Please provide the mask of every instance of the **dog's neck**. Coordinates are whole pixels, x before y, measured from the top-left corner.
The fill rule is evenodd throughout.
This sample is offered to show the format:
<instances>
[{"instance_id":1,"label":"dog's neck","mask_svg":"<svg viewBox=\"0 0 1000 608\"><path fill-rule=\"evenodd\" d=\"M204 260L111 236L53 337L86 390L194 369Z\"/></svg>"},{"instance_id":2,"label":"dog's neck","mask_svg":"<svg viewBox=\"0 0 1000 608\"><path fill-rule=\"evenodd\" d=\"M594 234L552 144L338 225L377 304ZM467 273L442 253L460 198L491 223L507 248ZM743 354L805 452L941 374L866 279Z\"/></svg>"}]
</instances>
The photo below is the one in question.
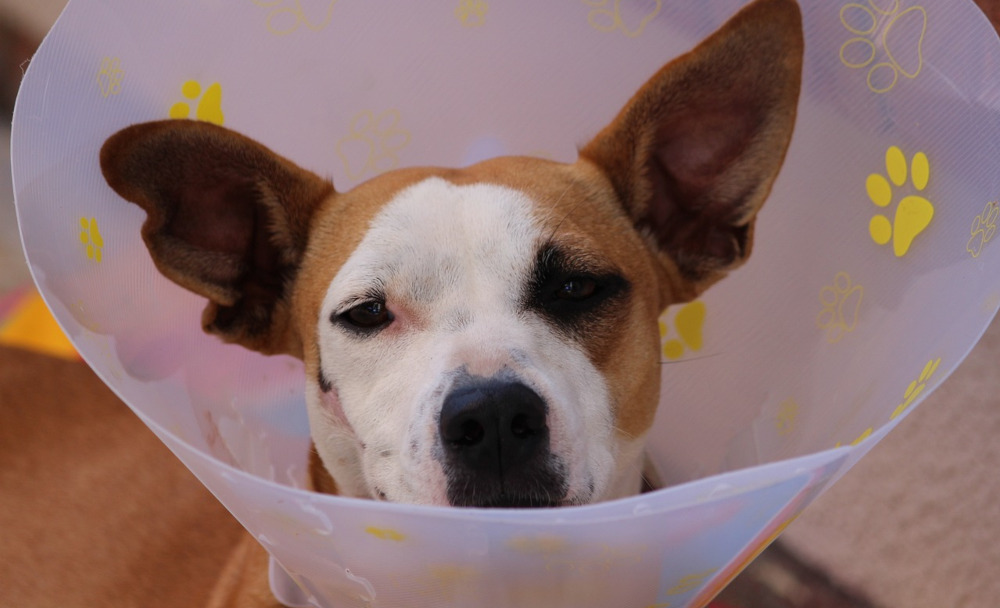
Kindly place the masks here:
<instances>
[{"instance_id":1,"label":"dog's neck","mask_svg":"<svg viewBox=\"0 0 1000 608\"><path fill-rule=\"evenodd\" d=\"M310 446L308 466L309 470L310 489L320 493L335 495L339 493L337 485L333 477L324 465L313 443Z\"/></svg>"}]
</instances>

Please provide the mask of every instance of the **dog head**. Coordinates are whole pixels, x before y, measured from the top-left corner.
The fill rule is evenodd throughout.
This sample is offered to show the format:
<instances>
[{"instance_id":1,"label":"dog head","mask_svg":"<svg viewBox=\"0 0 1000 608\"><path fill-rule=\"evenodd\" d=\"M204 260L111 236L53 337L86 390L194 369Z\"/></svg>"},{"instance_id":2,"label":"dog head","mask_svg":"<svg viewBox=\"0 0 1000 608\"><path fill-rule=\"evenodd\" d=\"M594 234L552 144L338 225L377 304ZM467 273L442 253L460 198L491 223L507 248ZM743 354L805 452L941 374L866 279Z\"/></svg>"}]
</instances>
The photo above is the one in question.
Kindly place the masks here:
<instances>
[{"instance_id":1,"label":"dog head","mask_svg":"<svg viewBox=\"0 0 1000 608\"><path fill-rule=\"evenodd\" d=\"M660 397L658 317L667 306L696 297L750 256L755 219L782 164L795 122L803 49L800 14L793 0L757 0L691 52L662 67L569 165L522 157L497 158L463 169L415 168L392 171L345 192L240 134L200 121L164 121L134 125L110 137L101 151L102 172L113 189L148 212L142 235L160 272L209 301L202 319L206 331L264 353L287 353L303 359L307 373L307 405L315 449L343 495L428 504L511 507L580 504L634 493L639 490L642 443Z\"/></svg>"}]
</instances>

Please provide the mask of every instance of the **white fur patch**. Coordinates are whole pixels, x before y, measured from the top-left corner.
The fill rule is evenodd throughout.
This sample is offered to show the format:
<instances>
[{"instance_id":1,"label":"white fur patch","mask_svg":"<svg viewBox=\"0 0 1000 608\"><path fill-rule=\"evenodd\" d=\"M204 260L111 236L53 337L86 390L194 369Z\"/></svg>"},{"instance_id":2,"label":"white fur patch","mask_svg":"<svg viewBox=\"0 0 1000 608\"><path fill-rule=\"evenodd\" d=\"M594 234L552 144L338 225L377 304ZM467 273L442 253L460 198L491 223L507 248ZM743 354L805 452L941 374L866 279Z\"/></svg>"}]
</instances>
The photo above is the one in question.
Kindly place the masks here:
<instances>
[{"instance_id":1,"label":"white fur patch","mask_svg":"<svg viewBox=\"0 0 1000 608\"><path fill-rule=\"evenodd\" d=\"M549 406L550 447L568 469L566 502L587 502L606 497L615 474L618 452L605 382L581 348L523 305L538 251L547 237L534 213L535 203L524 193L500 186L483 184L457 186L439 178L429 178L402 191L379 212L363 240L332 281L324 300L319 326L322 372L335 389L325 396L314 381L308 404L318 452L346 495L383 497L395 502L448 505L445 476L439 458L438 420L442 404L459 369L478 376L511 373L541 396ZM395 320L379 332L362 337L329 320L371 297L372 292L382 294ZM331 410L338 401L344 415L339 419Z\"/></svg>"}]
</instances>

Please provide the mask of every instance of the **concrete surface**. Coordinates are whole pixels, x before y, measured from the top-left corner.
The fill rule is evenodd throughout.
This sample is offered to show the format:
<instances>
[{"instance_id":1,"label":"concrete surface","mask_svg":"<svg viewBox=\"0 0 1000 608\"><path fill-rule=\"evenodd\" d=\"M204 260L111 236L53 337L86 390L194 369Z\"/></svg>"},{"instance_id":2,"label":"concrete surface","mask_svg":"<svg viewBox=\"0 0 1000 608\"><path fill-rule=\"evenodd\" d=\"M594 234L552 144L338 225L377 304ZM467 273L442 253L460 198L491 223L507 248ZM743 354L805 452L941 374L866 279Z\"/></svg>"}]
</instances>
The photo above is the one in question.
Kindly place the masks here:
<instances>
[{"instance_id":1,"label":"concrete surface","mask_svg":"<svg viewBox=\"0 0 1000 608\"><path fill-rule=\"evenodd\" d=\"M890 608L994 607L1000 597L1000 414L1000 323L994 321L984 338L951 377L783 533L782 542L802 558L834 576L842 585L860 592L875 604Z\"/></svg>"}]
</instances>

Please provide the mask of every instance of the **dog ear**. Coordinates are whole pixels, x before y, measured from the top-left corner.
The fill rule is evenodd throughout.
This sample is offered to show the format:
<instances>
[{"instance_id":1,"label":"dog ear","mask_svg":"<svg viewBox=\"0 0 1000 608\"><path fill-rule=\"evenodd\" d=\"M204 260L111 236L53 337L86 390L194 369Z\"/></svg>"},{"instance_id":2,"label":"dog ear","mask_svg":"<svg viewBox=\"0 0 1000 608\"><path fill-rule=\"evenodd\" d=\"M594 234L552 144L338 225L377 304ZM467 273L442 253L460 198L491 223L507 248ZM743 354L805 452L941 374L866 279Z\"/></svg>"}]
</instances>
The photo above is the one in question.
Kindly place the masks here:
<instances>
[{"instance_id":1,"label":"dog ear","mask_svg":"<svg viewBox=\"0 0 1000 608\"><path fill-rule=\"evenodd\" d=\"M580 151L581 157L598 165L607 175L638 230L649 238L662 263L665 256L675 265L684 283L680 297L693 298L748 258L751 250L754 220L766 198L782 164L794 127L802 70L803 39L800 10L793 0L756 0L693 50L663 67L634 96L611 123Z\"/></svg>"},{"instance_id":2,"label":"dog ear","mask_svg":"<svg viewBox=\"0 0 1000 608\"><path fill-rule=\"evenodd\" d=\"M141 233L159 271L180 286L210 299L202 318L204 330L261 352L301 355L301 348L290 310L290 290L307 242L310 220L316 208L334 192L332 184L286 160L251 139L213 124L187 120L169 120L132 125L107 139L100 154L102 171L109 185L124 198L137 204L148 213Z\"/></svg>"}]
</instances>

